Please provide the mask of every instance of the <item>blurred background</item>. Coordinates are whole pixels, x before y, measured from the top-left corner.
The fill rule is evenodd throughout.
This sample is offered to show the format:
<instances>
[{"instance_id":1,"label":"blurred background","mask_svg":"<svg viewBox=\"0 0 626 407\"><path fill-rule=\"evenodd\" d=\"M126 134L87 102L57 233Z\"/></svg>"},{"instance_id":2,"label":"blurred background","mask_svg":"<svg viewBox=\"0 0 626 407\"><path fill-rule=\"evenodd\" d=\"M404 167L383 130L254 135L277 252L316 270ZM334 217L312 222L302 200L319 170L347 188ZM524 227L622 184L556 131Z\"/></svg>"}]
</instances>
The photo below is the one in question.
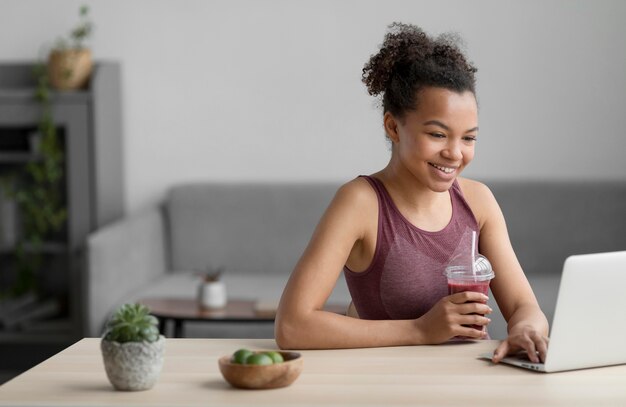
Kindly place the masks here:
<instances>
[{"instance_id":1,"label":"blurred background","mask_svg":"<svg viewBox=\"0 0 626 407\"><path fill-rule=\"evenodd\" d=\"M189 0L182 2L161 0L93 1L0 0L0 61L31 61L76 23L79 6L88 4L95 29L89 43L95 59L119 61L122 67L123 147L125 206L129 212L158 201L168 186L182 180L345 180L381 169L390 157L381 126L381 112L360 81L362 66L381 44L388 25L395 21L416 24L431 34L457 31L465 41L468 56L478 68L478 97L480 105L480 134L476 158L464 175L479 178L616 179L625 175L626 79L626 25L626 2L617 1L369 1Z\"/></svg>"}]
</instances>

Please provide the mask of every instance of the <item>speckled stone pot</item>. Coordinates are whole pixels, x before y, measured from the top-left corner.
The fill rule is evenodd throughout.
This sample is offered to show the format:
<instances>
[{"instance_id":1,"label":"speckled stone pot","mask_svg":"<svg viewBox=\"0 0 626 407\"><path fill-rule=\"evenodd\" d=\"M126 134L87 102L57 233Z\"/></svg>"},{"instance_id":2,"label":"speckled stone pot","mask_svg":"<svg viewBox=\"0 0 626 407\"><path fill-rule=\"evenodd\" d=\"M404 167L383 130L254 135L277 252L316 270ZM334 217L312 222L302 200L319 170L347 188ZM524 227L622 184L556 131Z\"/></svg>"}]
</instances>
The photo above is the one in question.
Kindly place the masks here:
<instances>
[{"instance_id":1,"label":"speckled stone pot","mask_svg":"<svg viewBox=\"0 0 626 407\"><path fill-rule=\"evenodd\" d=\"M162 368L163 362L165 343L165 339L162 334L157 341L152 343L146 342L133 342L121 343L104 340L101 341L101 348L106 372L110 382L116 390L137 391L151 389L158 379Z\"/></svg>"}]
</instances>

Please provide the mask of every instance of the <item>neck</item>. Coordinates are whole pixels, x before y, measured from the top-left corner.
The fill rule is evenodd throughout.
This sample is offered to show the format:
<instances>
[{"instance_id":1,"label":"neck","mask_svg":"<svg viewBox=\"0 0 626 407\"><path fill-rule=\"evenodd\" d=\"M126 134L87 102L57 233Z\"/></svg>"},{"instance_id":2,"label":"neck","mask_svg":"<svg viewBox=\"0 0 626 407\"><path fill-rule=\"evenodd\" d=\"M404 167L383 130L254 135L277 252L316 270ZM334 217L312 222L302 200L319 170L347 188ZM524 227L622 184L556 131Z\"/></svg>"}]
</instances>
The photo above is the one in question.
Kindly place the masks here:
<instances>
[{"instance_id":1,"label":"neck","mask_svg":"<svg viewBox=\"0 0 626 407\"><path fill-rule=\"evenodd\" d=\"M424 184L406 169L398 159L396 159L392 153L392 157L388 164L385 168L374 175L381 180L392 195L397 199L401 199L404 204L416 209L425 210L437 210L441 208L442 202L449 202L449 191L441 192L434 191Z\"/></svg>"}]
</instances>

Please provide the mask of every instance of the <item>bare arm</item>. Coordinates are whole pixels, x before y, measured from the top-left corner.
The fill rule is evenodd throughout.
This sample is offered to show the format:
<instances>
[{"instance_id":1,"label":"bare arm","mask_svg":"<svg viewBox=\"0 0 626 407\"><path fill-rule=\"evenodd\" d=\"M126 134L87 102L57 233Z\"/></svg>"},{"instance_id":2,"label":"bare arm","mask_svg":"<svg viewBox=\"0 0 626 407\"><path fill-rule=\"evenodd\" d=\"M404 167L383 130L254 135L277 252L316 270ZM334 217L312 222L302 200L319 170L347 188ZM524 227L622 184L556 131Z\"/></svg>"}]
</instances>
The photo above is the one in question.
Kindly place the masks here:
<instances>
[{"instance_id":1,"label":"bare arm","mask_svg":"<svg viewBox=\"0 0 626 407\"><path fill-rule=\"evenodd\" d=\"M548 321L540 308L530 285L524 274L515 254L510 241L504 217L499 206L490 190L484 185L471 181L467 181L463 184L464 192L468 190L467 197L481 222L480 243L480 252L486 256L492 263L496 276L491 284L491 289L501 311L508 324L508 338L499 346L494 355L494 362L498 362L507 354L523 350L527 351L532 361L538 361L536 351L538 351L540 360L544 360L547 349Z\"/></svg>"},{"instance_id":2,"label":"bare arm","mask_svg":"<svg viewBox=\"0 0 626 407\"><path fill-rule=\"evenodd\" d=\"M482 332L461 325L468 324L486 325L489 319L471 313L485 314L491 312L485 304L465 302L470 301L485 301L478 293L462 293L442 299L429 313L416 320L364 320L323 311L323 307L349 256L361 250L364 237L368 231L367 222L372 216L377 217L377 200L363 180L355 180L340 189L321 220L308 246L294 270L283 293L276 316L275 335L278 346L282 348L299 349L372 347L410 345L442 342L456 335L481 337Z\"/></svg>"},{"instance_id":3,"label":"bare arm","mask_svg":"<svg viewBox=\"0 0 626 407\"><path fill-rule=\"evenodd\" d=\"M276 317L276 342L282 348L335 348L366 347L414 344L417 340L413 321L370 321L357 319L328 312L322 310L325 303L341 273L342 268L356 243L361 240L364 233L361 208L367 211L367 198L357 184L347 184L340 189L318 225L308 246L294 270L282 295Z\"/></svg>"}]
</instances>

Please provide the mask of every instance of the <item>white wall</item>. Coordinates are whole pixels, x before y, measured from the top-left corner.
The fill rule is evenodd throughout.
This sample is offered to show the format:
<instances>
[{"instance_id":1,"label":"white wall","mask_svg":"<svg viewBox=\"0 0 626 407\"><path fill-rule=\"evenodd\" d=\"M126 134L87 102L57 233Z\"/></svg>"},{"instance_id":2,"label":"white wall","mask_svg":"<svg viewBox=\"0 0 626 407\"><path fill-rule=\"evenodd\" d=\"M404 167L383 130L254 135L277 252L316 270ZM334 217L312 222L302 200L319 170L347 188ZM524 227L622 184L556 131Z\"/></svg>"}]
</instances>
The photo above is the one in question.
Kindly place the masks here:
<instances>
[{"instance_id":1,"label":"white wall","mask_svg":"<svg viewBox=\"0 0 626 407\"><path fill-rule=\"evenodd\" d=\"M42 46L67 31L76 21L79 4L89 4L97 27L91 44L97 59L118 60L123 64L127 209L134 211L160 198L168 186L179 181L206 180L347 180L359 174L374 172L386 164L388 153L380 122L380 112L360 81L362 66L382 41L387 25L395 20L419 25L429 32L458 31L466 40L469 55L479 68L480 137L476 159L465 175L485 179L616 179L626 177L626 23L626 1L482 1L238 0L209 1L193 0L87 0L0 0L0 61L34 60Z\"/></svg>"}]
</instances>

